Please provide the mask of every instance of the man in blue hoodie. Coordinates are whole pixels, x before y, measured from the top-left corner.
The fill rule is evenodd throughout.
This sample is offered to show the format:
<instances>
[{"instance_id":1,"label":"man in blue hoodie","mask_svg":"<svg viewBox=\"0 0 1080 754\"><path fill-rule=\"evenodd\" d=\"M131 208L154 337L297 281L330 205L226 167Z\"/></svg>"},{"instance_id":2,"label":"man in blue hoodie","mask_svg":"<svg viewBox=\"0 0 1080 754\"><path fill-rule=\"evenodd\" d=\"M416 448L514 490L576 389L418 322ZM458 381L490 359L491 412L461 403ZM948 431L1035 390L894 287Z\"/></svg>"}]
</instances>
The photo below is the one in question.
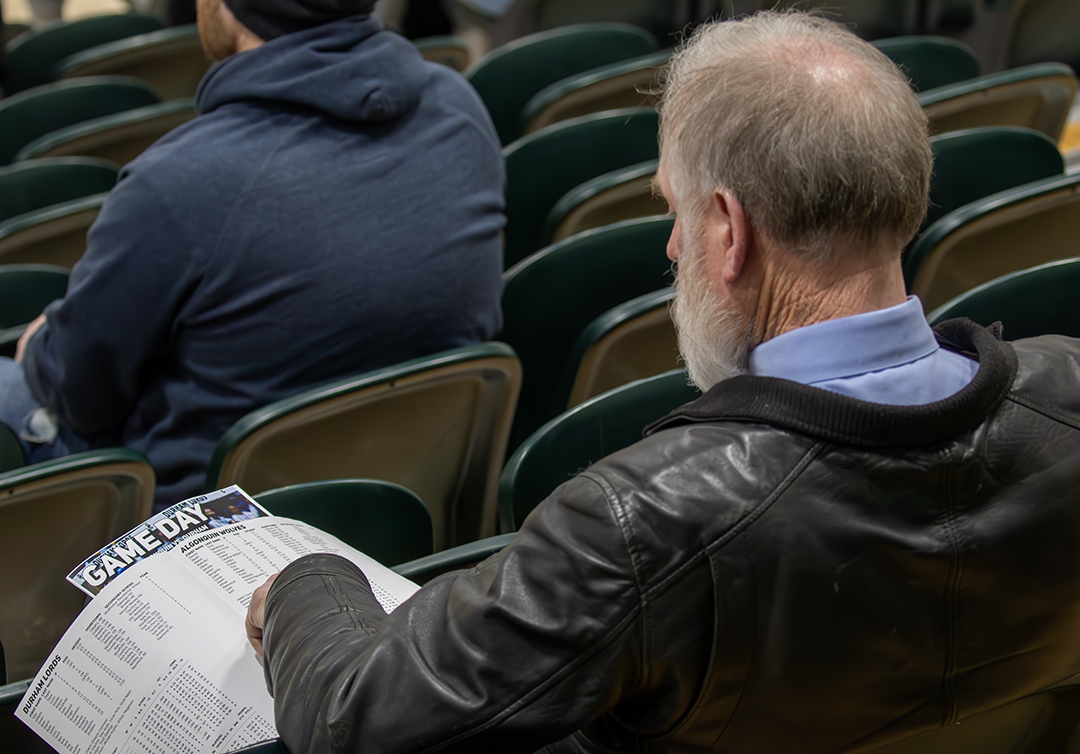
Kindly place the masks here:
<instances>
[{"instance_id":1,"label":"man in blue hoodie","mask_svg":"<svg viewBox=\"0 0 1080 754\"><path fill-rule=\"evenodd\" d=\"M501 250L503 166L497 138L479 98L456 72L422 60L413 46L368 15L375 0L199 0L199 26L206 51L217 61L197 91L198 117L169 134L124 168L88 237L88 251L72 271L67 297L50 305L20 343L17 361L0 361L0 419L19 432L31 463L102 446L123 445L145 453L157 473L157 509L200 492L206 467L218 439L233 422L255 408L334 379L491 338L500 330Z\"/></svg>"}]
</instances>

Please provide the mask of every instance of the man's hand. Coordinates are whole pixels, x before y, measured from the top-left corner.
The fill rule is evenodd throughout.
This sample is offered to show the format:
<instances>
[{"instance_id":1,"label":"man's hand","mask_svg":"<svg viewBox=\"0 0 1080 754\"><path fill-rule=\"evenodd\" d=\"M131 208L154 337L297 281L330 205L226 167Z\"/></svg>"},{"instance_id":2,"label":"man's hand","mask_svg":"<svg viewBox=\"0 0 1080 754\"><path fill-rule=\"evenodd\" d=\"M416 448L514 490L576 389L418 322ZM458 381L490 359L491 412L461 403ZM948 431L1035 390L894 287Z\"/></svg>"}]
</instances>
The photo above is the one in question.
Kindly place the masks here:
<instances>
[{"instance_id":1,"label":"man's hand","mask_svg":"<svg viewBox=\"0 0 1080 754\"><path fill-rule=\"evenodd\" d=\"M31 338L40 328L46 321L46 314L41 314L28 325L24 333L17 342L15 357L15 362L22 362L26 347Z\"/></svg>"},{"instance_id":2,"label":"man's hand","mask_svg":"<svg viewBox=\"0 0 1080 754\"><path fill-rule=\"evenodd\" d=\"M255 651L257 656L261 659L263 655L263 628L265 601L272 585L279 574L275 573L269 577L265 583L254 591L248 608L248 612L245 621L245 627L248 639Z\"/></svg>"}]
</instances>

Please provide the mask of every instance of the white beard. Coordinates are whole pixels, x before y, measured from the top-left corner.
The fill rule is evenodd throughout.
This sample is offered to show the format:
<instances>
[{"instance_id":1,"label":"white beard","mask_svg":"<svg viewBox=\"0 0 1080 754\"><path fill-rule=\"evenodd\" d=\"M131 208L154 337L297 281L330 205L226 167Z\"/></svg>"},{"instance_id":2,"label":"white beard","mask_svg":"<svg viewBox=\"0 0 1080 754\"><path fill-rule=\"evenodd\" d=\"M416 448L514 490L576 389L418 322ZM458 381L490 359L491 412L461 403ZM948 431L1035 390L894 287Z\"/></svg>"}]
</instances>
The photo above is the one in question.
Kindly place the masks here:
<instances>
[{"instance_id":1,"label":"white beard","mask_svg":"<svg viewBox=\"0 0 1080 754\"><path fill-rule=\"evenodd\" d=\"M710 287L705 272L705 251L701 224L686 223L697 226L684 235L683 248L680 252L676 282L676 294L671 306L671 315L677 331L679 348L688 370L691 381L704 393L723 380L748 372L749 353L752 347L753 317L748 317L726 301L719 298Z\"/></svg>"}]
</instances>

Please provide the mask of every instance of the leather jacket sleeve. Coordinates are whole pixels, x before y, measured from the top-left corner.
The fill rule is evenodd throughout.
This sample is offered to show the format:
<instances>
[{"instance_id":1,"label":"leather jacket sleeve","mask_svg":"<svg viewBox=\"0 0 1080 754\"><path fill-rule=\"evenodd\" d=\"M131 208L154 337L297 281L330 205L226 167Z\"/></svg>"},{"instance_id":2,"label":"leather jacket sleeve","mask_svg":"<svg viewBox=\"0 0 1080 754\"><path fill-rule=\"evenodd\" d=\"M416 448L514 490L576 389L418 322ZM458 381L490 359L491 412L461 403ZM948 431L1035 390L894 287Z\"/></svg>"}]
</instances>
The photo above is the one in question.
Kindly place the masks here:
<instances>
[{"instance_id":1,"label":"leather jacket sleeve","mask_svg":"<svg viewBox=\"0 0 1080 754\"><path fill-rule=\"evenodd\" d=\"M291 752L324 752L531 751L570 735L641 687L646 620L626 532L601 478L582 475L564 485L532 514L510 546L474 569L438 577L387 617L377 605L361 572L345 560L327 555L307 556L286 568L273 586L266 605L264 639L267 681L274 696L278 731Z\"/></svg>"}]
</instances>

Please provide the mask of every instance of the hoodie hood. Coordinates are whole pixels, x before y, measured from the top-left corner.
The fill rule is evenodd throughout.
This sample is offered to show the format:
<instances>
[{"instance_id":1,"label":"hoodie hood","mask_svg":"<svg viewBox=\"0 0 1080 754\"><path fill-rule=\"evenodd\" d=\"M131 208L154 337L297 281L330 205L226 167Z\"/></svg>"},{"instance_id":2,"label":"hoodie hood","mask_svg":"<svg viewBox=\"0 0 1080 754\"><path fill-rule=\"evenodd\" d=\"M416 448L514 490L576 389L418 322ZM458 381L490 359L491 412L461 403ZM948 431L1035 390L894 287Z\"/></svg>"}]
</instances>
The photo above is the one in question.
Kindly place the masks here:
<instances>
[{"instance_id":1,"label":"hoodie hood","mask_svg":"<svg viewBox=\"0 0 1080 754\"><path fill-rule=\"evenodd\" d=\"M337 119L350 122L380 123L399 119L416 106L430 74L427 65L413 44L399 35L384 29L378 20L370 16L356 16L278 37L253 50L231 56L212 67L201 82L196 97L198 114L205 114L232 102L264 100L276 107L292 105L317 111Z\"/></svg>"}]
</instances>

